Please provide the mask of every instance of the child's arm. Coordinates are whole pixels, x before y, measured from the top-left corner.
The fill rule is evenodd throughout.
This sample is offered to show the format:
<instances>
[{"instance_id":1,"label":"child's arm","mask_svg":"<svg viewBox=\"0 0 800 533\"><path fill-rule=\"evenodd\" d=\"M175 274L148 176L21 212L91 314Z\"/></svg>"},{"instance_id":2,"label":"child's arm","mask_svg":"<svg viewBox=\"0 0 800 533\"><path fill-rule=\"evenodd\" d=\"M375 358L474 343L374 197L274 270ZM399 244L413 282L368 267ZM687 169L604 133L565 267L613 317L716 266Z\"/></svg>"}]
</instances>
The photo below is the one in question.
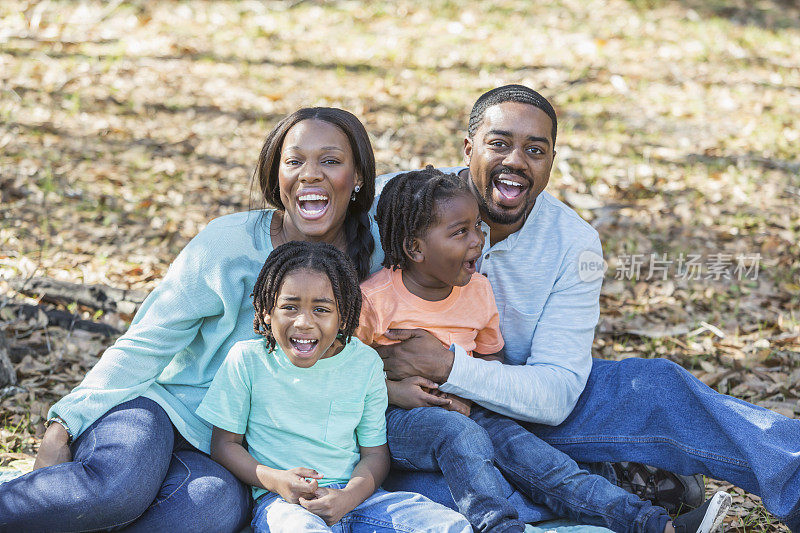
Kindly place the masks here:
<instances>
[{"instance_id":1,"label":"child's arm","mask_svg":"<svg viewBox=\"0 0 800 533\"><path fill-rule=\"evenodd\" d=\"M371 496L384 480L389 471L389 455L388 446L385 444L380 446L370 447L360 446L361 459L355 466L350 480L344 488L338 489L323 487L318 488L312 498L301 497L298 502L306 509L322 518L330 526L339 521L344 515L352 510Z\"/></svg>"},{"instance_id":2,"label":"child's arm","mask_svg":"<svg viewBox=\"0 0 800 533\"><path fill-rule=\"evenodd\" d=\"M280 470L271 468L259 463L242 445L243 435L230 432L219 428L215 426L212 431L211 448L211 457L231 472L242 482L252 486L256 486L278 494L289 503L298 503L302 497L314 497L314 492L318 489L317 479L324 477L314 470L306 468L294 468L290 470Z\"/></svg>"}]
</instances>

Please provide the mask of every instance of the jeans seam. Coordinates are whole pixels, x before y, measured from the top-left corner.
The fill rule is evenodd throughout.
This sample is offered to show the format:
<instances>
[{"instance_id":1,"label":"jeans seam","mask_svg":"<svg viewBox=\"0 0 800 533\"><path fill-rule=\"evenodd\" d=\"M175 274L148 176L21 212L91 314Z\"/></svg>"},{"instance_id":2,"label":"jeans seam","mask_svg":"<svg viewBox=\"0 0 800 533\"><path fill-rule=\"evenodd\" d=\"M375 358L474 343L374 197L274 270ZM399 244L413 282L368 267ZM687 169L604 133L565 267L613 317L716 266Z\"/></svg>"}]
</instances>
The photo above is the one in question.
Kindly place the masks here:
<instances>
[{"instance_id":1,"label":"jeans seam","mask_svg":"<svg viewBox=\"0 0 800 533\"><path fill-rule=\"evenodd\" d=\"M107 529L123 526L130 524L137 520L148 510L156 507L170 499L186 482L191 476L191 471L187 464L179 458L175 453L171 455L187 468L188 474L184 480L172 493L160 500L155 501L145 509L143 513L133 519L123 522L111 525Z\"/></svg>"},{"instance_id":2,"label":"jeans seam","mask_svg":"<svg viewBox=\"0 0 800 533\"><path fill-rule=\"evenodd\" d=\"M176 454L173 453L172 456L178 461L186 468L187 472L186 478L182 482L175 490L165 497L159 500L153 501L155 502L148 507L156 507L169 500L173 496L185 485L187 481L191 476L191 470L187 464Z\"/></svg>"},{"instance_id":3,"label":"jeans seam","mask_svg":"<svg viewBox=\"0 0 800 533\"><path fill-rule=\"evenodd\" d=\"M588 437L548 438L547 441L556 445L565 445L589 443L604 443L617 444L632 443L651 444L655 443L668 444L676 447L687 453L700 457L726 462L730 464L746 468L749 464L745 461L710 452L689 447L675 440L664 437L650 437L606 436L602 437L596 436L586 436Z\"/></svg>"}]
</instances>

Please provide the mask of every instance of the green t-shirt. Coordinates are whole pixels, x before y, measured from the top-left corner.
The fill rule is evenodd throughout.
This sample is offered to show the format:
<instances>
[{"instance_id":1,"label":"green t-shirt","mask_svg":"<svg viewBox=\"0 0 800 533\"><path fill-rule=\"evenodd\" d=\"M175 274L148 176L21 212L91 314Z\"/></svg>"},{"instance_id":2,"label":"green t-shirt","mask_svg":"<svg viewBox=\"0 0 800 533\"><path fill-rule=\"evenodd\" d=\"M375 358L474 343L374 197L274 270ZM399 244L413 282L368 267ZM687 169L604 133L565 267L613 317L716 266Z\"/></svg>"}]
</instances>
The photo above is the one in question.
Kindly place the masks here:
<instances>
[{"instance_id":1,"label":"green t-shirt","mask_svg":"<svg viewBox=\"0 0 800 533\"><path fill-rule=\"evenodd\" d=\"M347 483L360 456L358 446L379 446L386 443L385 411L388 404L382 362L376 351L353 338L338 355L318 361L314 366L305 369L294 366L279 347L268 353L264 339L237 342L231 349L197 410L197 414L215 426L230 432L245 435L249 452L260 463L273 468L286 470L297 467L313 468L325 477L318 484ZM253 487L253 497L257 498L265 493L264 489Z\"/></svg>"}]
</instances>

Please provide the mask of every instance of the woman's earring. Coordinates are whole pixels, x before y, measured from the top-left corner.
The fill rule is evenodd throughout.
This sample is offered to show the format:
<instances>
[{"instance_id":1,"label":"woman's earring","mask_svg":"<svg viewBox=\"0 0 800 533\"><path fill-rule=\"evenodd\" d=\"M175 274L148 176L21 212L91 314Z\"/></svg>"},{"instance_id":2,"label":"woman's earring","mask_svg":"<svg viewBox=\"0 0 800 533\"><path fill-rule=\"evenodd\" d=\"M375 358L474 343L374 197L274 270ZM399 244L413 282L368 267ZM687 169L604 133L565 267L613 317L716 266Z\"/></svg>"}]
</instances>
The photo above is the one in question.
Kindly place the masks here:
<instances>
[{"instance_id":1,"label":"woman's earring","mask_svg":"<svg viewBox=\"0 0 800 533\"><path fill-rule=\"evenodd\" d=\"M350 201L353 202L357 201L356 200L356 194L361 190L361 186L360 185L356 185L354 188L353 192L352 192Z\"/></svg>"}]
</instances>

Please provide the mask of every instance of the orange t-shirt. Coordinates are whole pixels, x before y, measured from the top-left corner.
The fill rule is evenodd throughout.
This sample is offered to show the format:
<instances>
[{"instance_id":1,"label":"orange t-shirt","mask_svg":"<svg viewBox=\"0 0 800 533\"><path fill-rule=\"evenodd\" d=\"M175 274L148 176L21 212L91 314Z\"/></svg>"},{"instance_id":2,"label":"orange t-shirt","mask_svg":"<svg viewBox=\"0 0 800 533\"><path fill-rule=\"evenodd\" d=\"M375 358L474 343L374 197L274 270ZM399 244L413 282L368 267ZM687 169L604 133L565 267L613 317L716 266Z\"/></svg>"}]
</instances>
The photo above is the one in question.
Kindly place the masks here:
<instances>
[{"instance_id":1,"label":"orange t-shirt","mask_svg":"<svg viewBox=\"0 0 800 533\"><path fill-rule=\"evenodd\" d=\"M403 285L401 269L393 270L384 268L370 277L361 284L363 303L356 335L363 343L385 345L395 343L383 335L389 329L404 329L419 328L428 331L448 347L454 342L471 354L474 350L485 355L498 352L504 345L499 326L499 315L489 280L475 272L467 285L461 287L455 286L448 297L440 301L427 301L413 294Z\"/></svg>"}]
</instances>

